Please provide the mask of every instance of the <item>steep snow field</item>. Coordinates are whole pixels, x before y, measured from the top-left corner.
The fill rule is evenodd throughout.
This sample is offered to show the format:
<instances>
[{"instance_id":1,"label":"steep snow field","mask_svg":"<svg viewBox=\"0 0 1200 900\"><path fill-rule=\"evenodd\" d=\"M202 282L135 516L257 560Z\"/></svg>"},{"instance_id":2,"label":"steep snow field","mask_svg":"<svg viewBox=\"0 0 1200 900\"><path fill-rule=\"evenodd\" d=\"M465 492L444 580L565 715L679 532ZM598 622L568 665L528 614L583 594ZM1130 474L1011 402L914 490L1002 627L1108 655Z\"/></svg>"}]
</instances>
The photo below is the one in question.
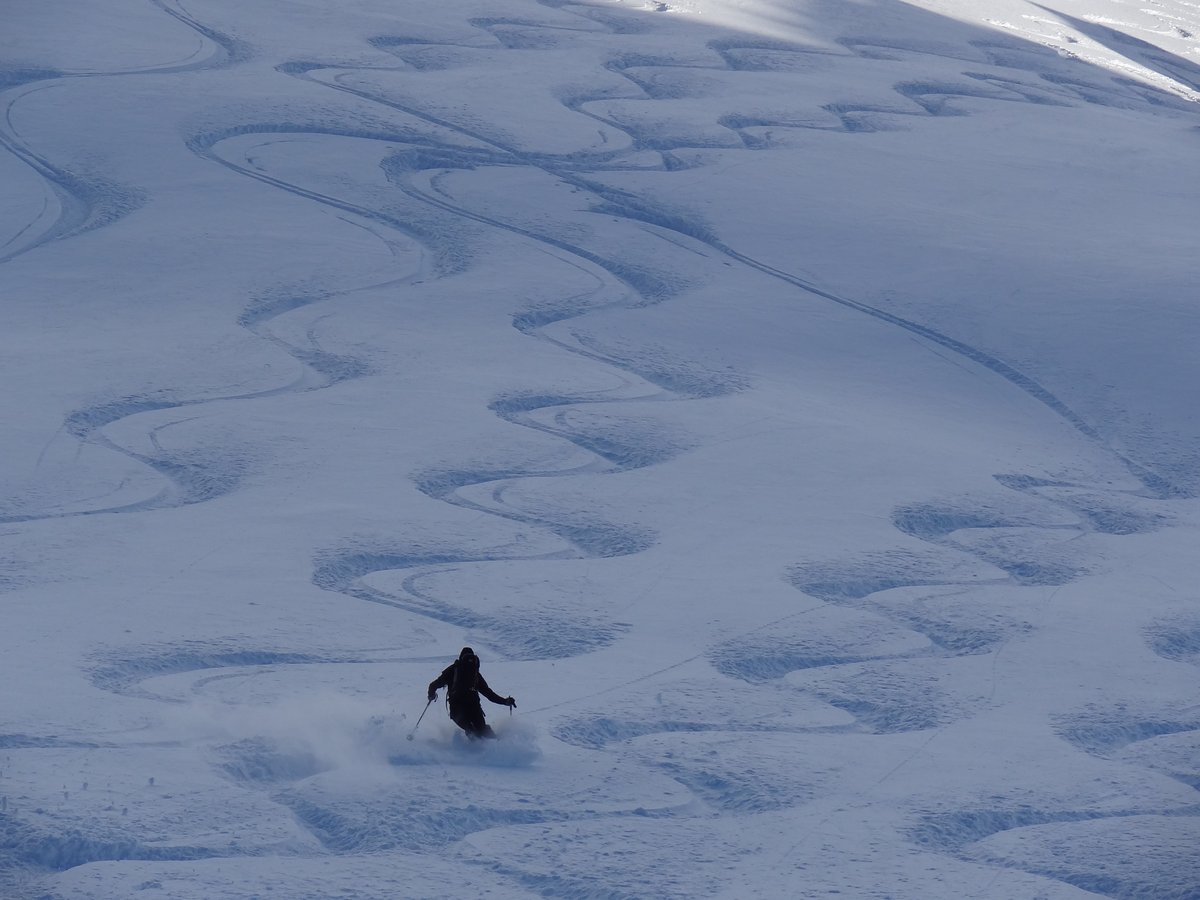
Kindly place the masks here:
<instances>
[{"instance_id":1,"label":"steep snow field","mask_svg":"<svg viewBox=\"0 0 1200 900\"><path fill-rule=\"evenodd\" d=\"M9 0L0 11L0 652L0 896L7 898L844 898L1200 898L1200 178L1200 4L1191 0L686 0L682 2L413 0ZM515 712L485 704L502 740L473 746L425 696L425 686L468 643Z\"/></svg>"}]
</instances>

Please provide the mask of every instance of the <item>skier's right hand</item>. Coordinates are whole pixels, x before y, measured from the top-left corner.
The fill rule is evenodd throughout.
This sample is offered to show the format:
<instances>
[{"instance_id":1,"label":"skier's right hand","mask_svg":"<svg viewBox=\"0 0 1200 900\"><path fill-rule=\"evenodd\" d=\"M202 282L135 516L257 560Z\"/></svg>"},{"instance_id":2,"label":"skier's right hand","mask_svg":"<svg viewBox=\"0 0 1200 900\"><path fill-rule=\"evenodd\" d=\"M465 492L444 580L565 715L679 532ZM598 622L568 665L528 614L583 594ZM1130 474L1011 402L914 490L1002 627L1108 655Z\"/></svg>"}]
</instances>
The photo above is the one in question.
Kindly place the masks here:
<instances>
[{"instance_id":1,"label":"skier's right hand","mask_svg":"<svg viewBox=\"0 0 1200 900\"><path fill-rule=\"evenodd\" d=\"M428 693L428 702L431 703L435 701L437 696L437 689L431 689Z\"/></svg>"}]
</instances>

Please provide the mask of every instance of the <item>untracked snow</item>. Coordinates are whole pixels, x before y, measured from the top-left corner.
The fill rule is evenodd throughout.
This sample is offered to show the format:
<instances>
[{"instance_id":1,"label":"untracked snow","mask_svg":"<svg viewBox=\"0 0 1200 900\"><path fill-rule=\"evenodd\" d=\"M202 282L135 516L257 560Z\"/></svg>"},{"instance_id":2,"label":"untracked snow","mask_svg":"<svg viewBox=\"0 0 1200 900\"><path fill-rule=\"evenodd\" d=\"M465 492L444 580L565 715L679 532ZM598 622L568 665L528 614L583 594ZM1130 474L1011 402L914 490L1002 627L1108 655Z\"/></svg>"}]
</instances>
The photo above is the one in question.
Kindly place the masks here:
<instances>
[{"instance_id":1,"label":"untracked snow","mask_svg":"<svg viewBox=\"0 0 1200 900\"><path fill-rule=\"evenodd\" d=\"M11 0L0 11L0 889L4 900L332 898L974 898L1200 898L1200 247L1200 5L1190 0L665 0L346 0ZM491 686L518 707L484 706L500 740L468 742L425 688L469 644Z\"/></svg>"}]
</instances>

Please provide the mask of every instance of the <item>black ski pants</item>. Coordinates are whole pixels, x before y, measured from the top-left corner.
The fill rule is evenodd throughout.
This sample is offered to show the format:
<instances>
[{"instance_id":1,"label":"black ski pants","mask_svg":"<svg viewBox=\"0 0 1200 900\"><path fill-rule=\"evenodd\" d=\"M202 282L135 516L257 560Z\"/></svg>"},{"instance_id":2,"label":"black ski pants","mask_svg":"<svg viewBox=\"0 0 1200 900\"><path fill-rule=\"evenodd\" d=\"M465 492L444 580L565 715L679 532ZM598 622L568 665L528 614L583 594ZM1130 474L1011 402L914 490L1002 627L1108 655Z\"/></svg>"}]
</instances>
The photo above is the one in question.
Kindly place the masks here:
<instances>
[{"instance_id":1,"label":"black ski pants","mask_svg":"<svg viewBox=\"0 0 1200 900\"><path fill-rule=\"evenodd\" d=\"M451 698L449 702L450 718L472 738L489 737L496 737L490 726L486 724L485 717L478 695L472 695L464 698Z\"/></svg>"}]
</instances>

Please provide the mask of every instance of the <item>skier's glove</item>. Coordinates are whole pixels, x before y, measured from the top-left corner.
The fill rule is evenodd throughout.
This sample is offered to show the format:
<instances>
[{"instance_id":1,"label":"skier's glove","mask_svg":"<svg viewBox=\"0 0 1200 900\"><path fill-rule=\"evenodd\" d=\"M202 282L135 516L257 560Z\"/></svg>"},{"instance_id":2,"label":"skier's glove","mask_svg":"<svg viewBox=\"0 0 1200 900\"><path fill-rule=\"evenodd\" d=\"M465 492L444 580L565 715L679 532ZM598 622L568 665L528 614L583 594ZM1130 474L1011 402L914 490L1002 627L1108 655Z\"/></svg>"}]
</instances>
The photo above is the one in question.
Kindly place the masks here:
<instances>
[{"instance_id":1,"label":"skier's glove","mask_svg":"<svg viewBox=\"0 0 1200 900\"><path fill-rule=\"evenodd\" d=\"M437 692L435 688L434 690L429 691L428 695L428 699L429 703L431 703L436 700L437 696Z\"/></svg>"},{"instance_id":2,"label":"skier's glove","mask_svg":"<svg viewBox=\"0 0 1200 900\"><path fill-rule=\"evenodd\" d=\"M516 704L515 700L512 696L508 696L505 701L506 705L511 708L515 708Z\"/></svg>"}]
</instances>

